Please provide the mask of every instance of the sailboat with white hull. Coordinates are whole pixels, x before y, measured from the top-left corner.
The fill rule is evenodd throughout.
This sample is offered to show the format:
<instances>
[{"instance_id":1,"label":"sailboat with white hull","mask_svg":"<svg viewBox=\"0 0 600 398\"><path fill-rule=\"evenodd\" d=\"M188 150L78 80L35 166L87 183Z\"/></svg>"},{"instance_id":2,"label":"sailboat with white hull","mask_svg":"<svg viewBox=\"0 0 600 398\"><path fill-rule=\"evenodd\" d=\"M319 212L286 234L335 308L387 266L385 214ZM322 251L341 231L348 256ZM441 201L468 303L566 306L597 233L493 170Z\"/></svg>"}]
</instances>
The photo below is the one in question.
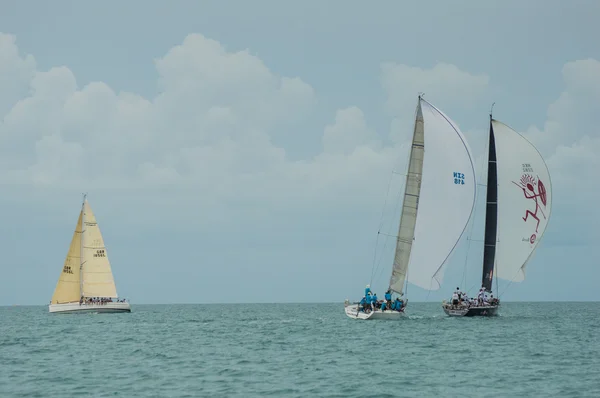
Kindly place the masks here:
<instances>
[{"instance_id":1,"label":"sailboat with white hull","mask_svg":"<svg viewBox=\"0 0 600 398\"><path fill-rule=\"evenodd\" d=\"M94 214L85 196L66 259L49 306L49 313L78 313L87 312L104 313L131 312L130 304L125 300L119 300L110 264L102 236Z\"/></svg>"},{"instance_id":2,"label":"sailboat with white hull","mask_svg":"<svg viewBox=\"0 0 600 398\"><path fill-rule=\"evenodd\" d=\"M476 184L474 166L470 149L464 136L452 120L437 108L419 96L417 107L409 161L406 174L405 189L393 263L389 284L389 291L392 295L392 299L404 296L408 282L428 290L438 290L443 278L443 267L464 232L472 214L475 203ZM399 310L382 310L378 304L372 306L345 302L345 312L348 317L355 319L399 319L404 312L405 305ZM386 303L387 309L392 303Z\"/></svg>"},{"instance_id":3,"label":"sailboat with white hull","mask_svg":"<svg viewBox=\"0 0 600 398\"><path fill-rule=\"evenodd\" d=\"M490 113L490 123L488 153L488 162L484 249L482 268L482 288L484 292L491 292L494 277L513 282L522 282L525 278L525 266L532 257L546 229L550 216L552 205L552 190L550 174L544 159L532 143L507 125L492 118ZM443 303L443 309L448 316L496 316L500 303L497 298L490 302L486 301L470 303Z\"/></svg>"}]
</instances>

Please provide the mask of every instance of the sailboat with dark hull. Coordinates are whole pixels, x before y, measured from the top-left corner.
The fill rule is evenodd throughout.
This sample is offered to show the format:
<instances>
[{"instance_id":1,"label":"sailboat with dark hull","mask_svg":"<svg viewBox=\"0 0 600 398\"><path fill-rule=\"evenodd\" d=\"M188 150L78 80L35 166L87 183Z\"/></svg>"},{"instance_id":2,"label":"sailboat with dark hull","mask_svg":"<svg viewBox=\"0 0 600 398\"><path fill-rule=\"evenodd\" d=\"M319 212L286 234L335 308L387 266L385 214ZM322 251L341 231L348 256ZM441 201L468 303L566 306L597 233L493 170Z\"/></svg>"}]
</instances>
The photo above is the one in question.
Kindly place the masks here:
<instances>
[{"instance_id":1,"label":"sailboat with dark hull","mask_svg":"<svg viewBox=\"0 0 600 398\"><path fill-rule=\"evenodd\" d=\"M491 293L494 277L519 283L525 279L525 266L533 255L546 229L550 217L552 202L552 193L550 175L544 159L532 143L507 125L494 119L490 112L490 121L487 170L485 228L481 286L484 291ZM500 305L499 298L478 304L462 303L458 305L444 302L442 307L448 316L496 316Z\"/></svg>"}]
</instances>

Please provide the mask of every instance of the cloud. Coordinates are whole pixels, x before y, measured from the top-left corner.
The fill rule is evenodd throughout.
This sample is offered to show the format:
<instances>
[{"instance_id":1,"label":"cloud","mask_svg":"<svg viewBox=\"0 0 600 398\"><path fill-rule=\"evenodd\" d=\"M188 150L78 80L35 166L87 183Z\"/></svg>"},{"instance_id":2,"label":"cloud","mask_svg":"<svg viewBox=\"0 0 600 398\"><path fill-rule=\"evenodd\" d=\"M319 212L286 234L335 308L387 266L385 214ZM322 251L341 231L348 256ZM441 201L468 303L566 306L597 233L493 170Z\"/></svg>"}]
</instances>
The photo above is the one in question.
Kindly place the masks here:
<instances>
[{"instance_id":1,"label":"cloud","mask_svg":"<svg viewBox=\"0 0 600 398\"><path fill-rule=\"evenodd\" d=\"M354 106L346 109L338 110L336 115L334 124L326 126L323 137L323 148L326 153L343 153L348 154L355 150L358 146L365 146L377 148L381 145L375 132L367 127L363 112L358 108Z\"/></svg>"},{"instance_id":2,"label":"cloud","mask_svg":"<svg viewBox=\"0 0 600 398\"><path fill-rule=\"evenodd\" d=\"M431 98L434 104L447 104L443 109L445 113L451 114L452 107L468 107L480 100L480 97L489 86L489 78L486 74L476 75L460 70L456 65L440 63L429 69L424 69L407 65L388 62L381 65L381 84L387 94L386 109L394 117L391 128L390 137L395 142L403 142L409 138L412 133L412 127L417 96L420 93L424 93L426 98Z\"/></svg>"},{"instance_id":3,"label":"cloud","mask_svg":"<svg viewBox=\"0 0 600 398\"><path fill-rule=\"evenodd\" d=\"M542 129L532 126L523 134L537 146L546 160L551 173L554 195L555 195L552 228L560 228L565 242L577 241L582 242L592 242L600 238L596 226L600 221L600 212L596 208L600 192L597 173L600 168L600 130L596 122L598 110L600 106L600 62L593 59L587 59L566 63L562 71L564 90L548 108L547 119Z\"/></svg>"},{"instance_id":4,"label":"cloud","mask_svg":"<svg viewBox=\"0 0 600 398\"><path fill-rule=\"evenodd\" d=\"M389 130L376 132L361 109L355 106L338 109L321 129L321 147L303 159L290 159L285 138L304 129L319 103L317 90L299 77L279 76L248 50L231 52L218 42L194 33L156 60L158 94L152 97L116 90L100 80L81 86L67 65L39 71L32 55L20 55L13 36L0 34L0 180L8 196L23 199L27 188L40 194L32 200L78 195L83 191L112 200L122 226L135 224L163 228L194 228L197 233L241 245L278 241L277 262L296 256L295 262L312 275L323 270L316 248L339 240L334 257L339 264L331 265L323 279L344 277L349 287L355 282L354 271L363 271L365 263L355 263L366 251L346 242L362 241L369 227L375 232L392 170L405 171L417 95L420 90L450 116L453 107L468 107L482 96L490 81L485 74L473 74L443 63L428 69L389 63L381 65L381 83L388 97L381 99L392 118ZM599 198L593 170L598 170L598 135L591 118L598 103L597 61L589 60L568 63L562 71L566 89L548 111L548 120L542 129L530 128L525 134L541 147L551 169L555 191L555 211L579 192L577 204L591 210L595 205L589 198ZM311 239L315 246L303 250L301 242ZM341 238L338 223L348 229ZM301 256L314 249L313 259ZM168 221L158 220L160 214L168 214ZM229 251L232 263L241 260ZM266 265L260 265L265 274L271 273ZM475 153L479 163L483 154Z\"/></svg>"},{"instance_id":5,"label":"cloud","mask_svg":"<svg viewBox=\"0 0 600 398\"><path fill-rule=\"evenodd\" d=\"M482 94L489 84L489 77L483 74L479 75L474 75L461 70L456 65L440 63L429 69L424 69L407 65L387 62L381 65L382 74L381 81L388 95L386 106L393 113L405 109L410 109L415 104L415 97L420 91L442 103L457 102L463 105L469 105L477 102L478 96Z\"/></svg>"},{"instance_id":6,"label":"cloud","mask_svg":"<svg viewBox=\"0 0 600 398\"><path fill-rule=\"evenodd\" d=\"M15 37L10 35L0 33L0 116L6 112L13 106L15 102L27 95L30 85L31 79L33 78L36 68L36 64L33 55L20 56Z\"/></svg>"},{"instance_id":7,"label":"cloud","mask_svg":"<svg viewBox=\"0 0 600 398\"><path fill-rule=\"evenodd\" d=\"M395 163L405 155L405 140L398 140L391 146L383 146L381 134L369 127L362 110L355 106L338 110L331 124L323 128L321 153L309 159L289 160L285 147L275 145L274 140L285 136L291 128L310 116L317 102L315 89L297 77L278 76L248 50L229 52L218 42L198 34L192 34L155 61L160 93L153 98L146 98L131 92L117 92L103 82L93 82L79 88L74 74L65 65L45 71L36 71L33 56L20 57L13 36L2 35L3 57L12 60L10 72L22 77L29 87L29 94L16 99L5 114L0 129L2 148L3 182L29 184L76 191L95 189L138 190L193 187L215 201L231 198L266 201L275 206L280 200L313 205L317 200L334 201L343 193L351 203L372 199L369 189L379 193ZM472 85L469 95L475 95L487 82L487 77L472 76L451 65L441 64L427 70L386 63L382 70L390 103L406 107L406 112L413 113L416 88L449 78L455 84ZM410 134L410 128L402 132L406 139Z\"/></svg>"},{"instance_id":8,"label":"cloud","mask_svg":"<svg viewBox=\"0 0 600 398\"><path fill-rule=\"evenodd\" d=\"M315 102L314 89L300 79L276 76L256 57L245 51L230 54L216 41L194 34L156 61L162 93L150 100L129 92L117 93L103 82L93 82L79 89L73 75L67 67L54 68L46 72L32 71L29 81L30 95L15 102L4 116L0 129L4 150L4 169L9 169L8 175L23 177L33 184L44 184L49 181L62 188L74 188L89 184L106 187L113 185L136 188L143 184L200 183L213 184L225 175L261 173L276 168L285 162L285 149L274 147L269 136L285 130L285 126L296 122L310 112ZM19 58L12 36L2 35L2 43L9 43L1 57L10 59L13 67L5 73L26 76L34 62L32 57ZM44 166L50 157L69 157L62 168L58 159L49 168Z\"/></svg>"},{"instance_id":9,"label":"cloud","mask_svg":"<svg viewBox=\"0 0 600 398\"><path fill-rule=\"evenodd\" d=\"M564 85L564 90L555 102L549 105L547 113L547 119L542 129L532 126L526 132L527 136L538 146L544 155L550 155L555 152L556 148L565 145L571 145L586 136L595 138L600 136L596 121L600 100L600 61L591 59L569 62L563 67L562 74Z\"/></svg>"}]
</instances>

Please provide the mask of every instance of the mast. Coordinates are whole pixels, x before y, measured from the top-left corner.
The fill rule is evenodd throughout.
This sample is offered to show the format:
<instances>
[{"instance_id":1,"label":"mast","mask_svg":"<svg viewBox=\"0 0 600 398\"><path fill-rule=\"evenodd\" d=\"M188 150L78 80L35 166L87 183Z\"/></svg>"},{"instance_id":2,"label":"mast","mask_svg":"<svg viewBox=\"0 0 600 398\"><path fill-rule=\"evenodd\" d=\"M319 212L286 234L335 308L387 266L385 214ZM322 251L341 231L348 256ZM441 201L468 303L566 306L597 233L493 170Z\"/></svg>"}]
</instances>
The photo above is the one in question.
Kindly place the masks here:
<instances>
[{"instance_id":1,"label":"mast","mask_svg":"<svg viewBox=\"0 0 600 398\"><path fill-rule=\"evenodd\" d=\"M487 185L486 206L484 250L482 269L482 285L487 291L491 291L493 278L496 252L498 211L497 201L498 197L497 176L497 163L495 139L492 122L492 111L490 111L490 123L489 138L488 161Z\"/></svg>"},{"instance_id":2,"label":"mast","mask_svg":"<svg viewBox=\"0 0 600 398\"><path fill-rule=\"evenodd\" d=\"M81 210L82 218L82 229L80 243L80 298L83 294L83 269L84 255L83 257L84 249L84 237L85 215L84 208L87 194L83 194L82 206Z\"/></svg>"}]
</instances>

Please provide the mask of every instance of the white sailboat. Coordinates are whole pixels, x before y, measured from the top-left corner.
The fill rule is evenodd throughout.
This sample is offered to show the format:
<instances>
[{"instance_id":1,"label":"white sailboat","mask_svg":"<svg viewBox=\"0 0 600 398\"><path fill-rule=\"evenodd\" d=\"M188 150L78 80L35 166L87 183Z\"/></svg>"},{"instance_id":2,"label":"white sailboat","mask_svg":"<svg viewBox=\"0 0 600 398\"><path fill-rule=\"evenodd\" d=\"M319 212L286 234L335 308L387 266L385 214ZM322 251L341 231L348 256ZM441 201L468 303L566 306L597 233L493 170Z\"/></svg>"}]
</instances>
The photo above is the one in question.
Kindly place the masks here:
<instances>
[{"instance_id":1,"label":"white sailboat","mask_svg":"<svg viewBox=\"0 0 600 398\"><path fill-rule=\"evenodd\" d=\"M69 313L92 312L102 313L121 312L131 312L130 304L124 300L119 300L111 268L103 238L99 228L94 214L85 196L66 259L49 306L49 313Z\"/></svg>"},{"instance_id":2,"label":"white sailboat","mask_svg":"<svg viewBox=\"0 0 600 398\"><path fill-rule=\"evenodd\" d=\"M534 145L520 134L505 124L492 118L490 113L490 123L488 153L488 164L484 250L482 266L482 286L487 292L491 292L494 277L513 282L522 282L525 278L525 267L533 255L547 227L552 207L552 190L550 174L544 159ZM451 316L493 316L498 314L499 300L478 305L443 303L444 312Z\"/></svg>"},{"instance_id":3,"label":"white sailboat","mask_svg":"<svg viewBox=\"0 0 600 398\"><path fill-rule=\"evenodd\" d=\"M473 159L467 142L461 131L451 119L419 95L409 163L406 174L405 190L392 270L389 282L389 288L393 296L403 296L408 282L428 290L438 290L443 279L444 265L464 232L472 214L475 203L476 184ZM364 312L359 302L351 304L347 301L345 305L345 312L348 317L355 319L398 319L404 311L382 311L378 309Z\"/></svg>"}]
</instances>

